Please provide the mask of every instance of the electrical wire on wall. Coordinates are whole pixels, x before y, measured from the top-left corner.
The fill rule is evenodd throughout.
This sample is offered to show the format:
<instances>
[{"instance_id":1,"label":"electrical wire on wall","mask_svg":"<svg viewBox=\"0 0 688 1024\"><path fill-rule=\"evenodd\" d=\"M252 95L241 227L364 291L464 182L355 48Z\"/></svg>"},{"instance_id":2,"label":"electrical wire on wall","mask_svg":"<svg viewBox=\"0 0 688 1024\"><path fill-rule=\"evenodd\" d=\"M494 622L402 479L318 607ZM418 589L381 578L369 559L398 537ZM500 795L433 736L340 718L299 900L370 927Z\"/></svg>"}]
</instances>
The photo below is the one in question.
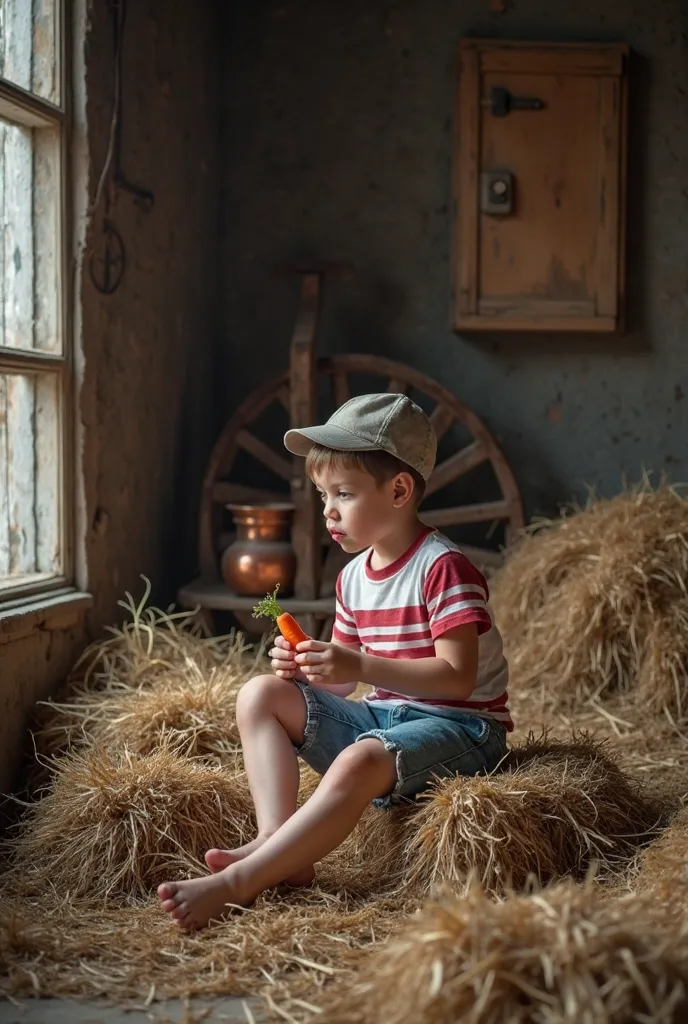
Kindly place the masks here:
<instances>
[{"instance_id":1,"label":"electrical wire on wall","mask_svg":"<svg viewBox=\"0 0 688 1024\"><path fill-rule=\"evenodd\" d=\"M104 198L104 214L98 229L90 237L89 276L95 288L103 294L113 294L120 286L126 268L126 249L121 235L114 225L112 216L118 193L123 190L133 196L135 201L147 211L153 207L154 195L151 191L131 182L123 172L121 160L122 118L122 69L124 30L126 15L126 0L108 0L113 32L113 90L112 113L106 154L93 199L88 211L89 225L93 220Z\"/></svg>"}]
</instances>

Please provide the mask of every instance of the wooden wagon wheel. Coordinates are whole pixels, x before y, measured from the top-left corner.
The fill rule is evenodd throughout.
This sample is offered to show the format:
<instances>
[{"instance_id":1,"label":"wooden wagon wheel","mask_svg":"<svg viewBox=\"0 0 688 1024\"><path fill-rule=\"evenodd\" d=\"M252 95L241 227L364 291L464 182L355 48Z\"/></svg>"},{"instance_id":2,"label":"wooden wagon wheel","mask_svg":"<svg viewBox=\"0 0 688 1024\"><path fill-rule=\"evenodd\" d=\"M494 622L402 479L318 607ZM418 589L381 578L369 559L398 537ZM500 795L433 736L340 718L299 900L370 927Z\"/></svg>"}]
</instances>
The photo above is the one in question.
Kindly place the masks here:
<instances>
[{"instance_id":1,"label":"wooden wagon wheel","mask_svg":"<svg viewBox=\"0 0 688 1024\"><path fill-rule=\"evenodd\" d=\"M321 399L329 397L329 408L318 412L327 415L356 393L355 378L365 376L365 392L382 391L408 393L428 411L439 441L439 458L420 509L421 520L443 530L480 524L503 524L506 544L524 523L522 505L517 483L496 441L480 418L453 394L431 378L407 365L373 355L347 354L317 359L316 380ZM296 481L294 463L286 451L280 451L281 439L275 430L269 442L259 435L258 422L263 417L289 425L286 417L293 408L288 370L250 395L234 413L215 446L203 485L200 515L199 557L202 579L184 589L183 600L188 607L197 601L211 607L230 607L244 628L256 629L256 621L250 614L253 599L235 597L233 603L221 603L220 556L228 541L227 502L285 500L289 487L302 486L303 472L300 459L300 479ZM335 578L347 557L332 543L323 526L322 553L316 592L307 598L293 599L288 607L305 618L304 628L317 635L316 620L330 619ZM496 493L490 500L453 503L442 497L467 475L482 467L491 466ZM275 482L260 488L237 482L236 464L240 456L244 462L243 477L255 480L256 476L246 469L246 455L252 458L257 472ZM499 563L500 557L494 550L462 544L462 548L484 569ZM447 440L454 427L459 427L469 442L447 452Z\"/></svg>"}]
</instances>

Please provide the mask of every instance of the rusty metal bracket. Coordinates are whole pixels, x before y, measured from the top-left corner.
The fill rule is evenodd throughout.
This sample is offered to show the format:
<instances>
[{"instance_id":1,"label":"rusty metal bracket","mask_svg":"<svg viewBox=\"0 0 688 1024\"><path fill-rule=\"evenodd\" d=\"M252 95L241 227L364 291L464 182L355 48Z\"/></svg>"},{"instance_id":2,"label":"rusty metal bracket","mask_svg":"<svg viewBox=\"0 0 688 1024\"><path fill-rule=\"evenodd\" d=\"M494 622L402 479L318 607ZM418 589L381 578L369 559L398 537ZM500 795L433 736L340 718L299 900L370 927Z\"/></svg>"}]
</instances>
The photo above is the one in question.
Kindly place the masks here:
<instances>
[{"instance_id":1,"label":"rusty metal bracket","mask_svg":"<svg viewBox=\"0 0 688 1024\"><path fill-rule=\"evenodd\" d=\"M507 88L495 86L491 90L489 97L483 98L481 102L483 107L489 108L491 114L495 117L505 117L514 110L544 110L545 104L541 99L533 97L522 97L514 96Z\"/></svg>"}]
</instances>

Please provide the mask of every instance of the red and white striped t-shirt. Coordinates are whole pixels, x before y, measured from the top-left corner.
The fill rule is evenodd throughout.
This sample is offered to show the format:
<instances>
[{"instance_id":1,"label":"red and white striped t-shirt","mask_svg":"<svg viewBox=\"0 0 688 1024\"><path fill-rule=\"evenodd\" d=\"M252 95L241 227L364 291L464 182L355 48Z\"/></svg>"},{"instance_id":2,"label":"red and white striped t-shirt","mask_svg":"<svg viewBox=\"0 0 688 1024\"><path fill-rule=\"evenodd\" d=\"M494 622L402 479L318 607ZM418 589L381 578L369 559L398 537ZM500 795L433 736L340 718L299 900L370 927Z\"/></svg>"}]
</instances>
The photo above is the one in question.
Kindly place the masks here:
<instances>
[{"instance_id":1,"label":"red and white striped t-shirt","mask_svg":"<svg viewBox=\"0 0 688 1024\"><path fill-rule=\"evenodd\" d=\"M332 639L344 643L359 643L365 653L384 658L423 658L436 656L434 642L453 627L474 622L478 625L479 661L476 688L467 700L410 697L378 688L363 699L370 701L400 702L456 708L500 721L510 732L513 728L507 694L508 668L499 631L492 621L488 608L489 593L485 578L453 542L436 531L427 528L400 558L382 570L371 568L372 550L363 552L347 564L337 579L336 615Z\"/></svg>"}]
</instances>

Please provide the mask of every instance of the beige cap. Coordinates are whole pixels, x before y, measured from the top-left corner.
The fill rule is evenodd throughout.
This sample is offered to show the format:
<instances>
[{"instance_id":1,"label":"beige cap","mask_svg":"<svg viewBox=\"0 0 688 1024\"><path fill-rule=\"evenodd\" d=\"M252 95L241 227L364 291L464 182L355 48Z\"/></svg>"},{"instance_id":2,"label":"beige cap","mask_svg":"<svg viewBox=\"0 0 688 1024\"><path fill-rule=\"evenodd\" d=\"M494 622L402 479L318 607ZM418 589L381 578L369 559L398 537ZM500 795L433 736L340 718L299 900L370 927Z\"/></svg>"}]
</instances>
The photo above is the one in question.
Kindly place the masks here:
<instances>
[{"instance_id":1,"label":"beige cap","mask_svg":"<svg viewBox=\"0 0 688 1024\"><path fill-rule=\"evenodd\" d=\"M415 469L427 482L435 465L437 441L435 433L430 421L422 409L403 394L379 393L354 397L342 405L323 425L289 430L284 437L285 447L295 455L306 456L314 444L342 451L384 450Z\"/></svg>"}]
</instances>

